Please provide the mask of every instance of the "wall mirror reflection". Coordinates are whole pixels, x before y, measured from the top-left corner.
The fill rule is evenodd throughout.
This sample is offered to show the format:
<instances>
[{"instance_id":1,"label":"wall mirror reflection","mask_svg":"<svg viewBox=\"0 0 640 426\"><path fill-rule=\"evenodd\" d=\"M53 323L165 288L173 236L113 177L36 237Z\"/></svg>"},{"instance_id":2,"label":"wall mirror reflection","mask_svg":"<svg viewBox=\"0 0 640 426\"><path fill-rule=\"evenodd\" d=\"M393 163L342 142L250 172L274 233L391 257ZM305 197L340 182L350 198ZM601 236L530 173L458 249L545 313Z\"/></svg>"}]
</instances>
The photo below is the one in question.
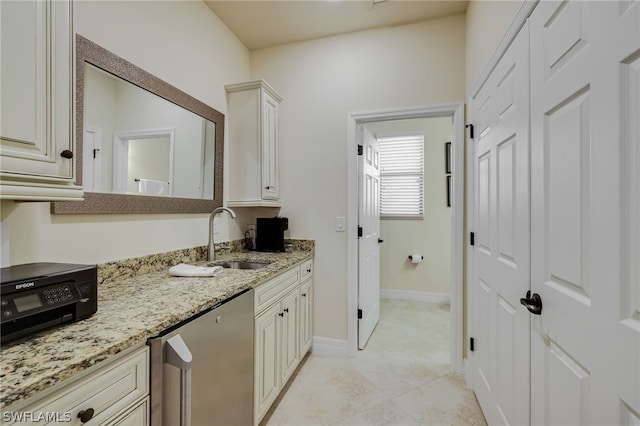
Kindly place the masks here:
<instances>
[{"instance_id":1,"label":"wall mirror reflection","mask_svg":"<svg viewBox=\"0 0 640 426\"><path fill-rule=\"evenodd\" d=\"M204 213L222 205L224 115L210 107L81 36L77 36L76 94L77 184L84 186L85 202L52 202L52 213Z\"/></svg>"}]
</instances>

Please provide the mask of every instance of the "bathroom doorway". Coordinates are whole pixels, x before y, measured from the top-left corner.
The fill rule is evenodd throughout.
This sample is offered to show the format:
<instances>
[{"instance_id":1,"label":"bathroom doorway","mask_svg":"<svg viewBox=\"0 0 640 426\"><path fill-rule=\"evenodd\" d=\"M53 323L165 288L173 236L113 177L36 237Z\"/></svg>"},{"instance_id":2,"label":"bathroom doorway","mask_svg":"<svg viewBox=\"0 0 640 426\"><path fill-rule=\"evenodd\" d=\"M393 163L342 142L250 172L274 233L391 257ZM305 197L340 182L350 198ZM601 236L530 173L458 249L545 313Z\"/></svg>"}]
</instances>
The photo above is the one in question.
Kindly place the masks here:
<instances>
[{"instance_id":1,"label":"bathroom doorway","mask_svg":"<svg viewBox=\"0 0 640 426\"><path fill-rule=\"evenodd\" d=\"M406 336L405 348L409 344L431 361L429 366L439 371L450 368L450 312L451 254L451 200L450 193L452 116L379 121L365 124L365 128L377 139L380 148L380 190L381 194L380 221L380 280L380 323L373 334L399 333Z\"/></svg>"},{"instance_id":2,"label":"bathroom doorway","mask_svg":"<svg viewBox=\"0 0 640 426\"><path fill-rule=\"evenodd\" d=\"M435 287L416 287L417 283L410 283L402 288L403 283L384 283L389 277L405 275L404 280L420 280L415 272L427 264L412 263L408 258L407 248L398 249L395 245L403 242L393 240L394 228L405 226L398 221L387 224L389 229L381 231L381 238L387 242L384 235L388 234L391 239L381 255L389 258L391 266L384 269L388 276L382 278L382 298L415 298L424 301L440 303L447 301L447 296L443 289L449 287L450 315L450 370L462 373L462 319L463 221L463 106L459 104L431 107L415 108L367 113L354 113L349 115L349 152L357 152L358 135L362 133L361 128L365 126L383 134L383 126L400 128L410 123L415 126L422 120L435 119L446 123L450 126L443 132L450 136L437 141L441 154L436 157L441 159L441 166L430 166L429 173L442 172L439 180L443 183L441 190L430 189L429 197L435 199L440 197L449 220L448 236L444 236L445 251L447 251L449 262L448 274L444 274L440 280L448 281L444 287L435 282ZM349 356L357 356L358 264L357 234L348 235L349 277L348 299L349 303L348 330ZM357 161L353 158L349 157L349 198L348 202L349 222L357 225L358 196L355 181L357 177ZM438 258L438 246L434 248L411 249L425 251L420 255ZM418 238L427 234L414 231L408 231ZM445 164L445 151L449 161ZM459 175L454 174L456 170L460 171Z\"/></svg>"}]
</instances>

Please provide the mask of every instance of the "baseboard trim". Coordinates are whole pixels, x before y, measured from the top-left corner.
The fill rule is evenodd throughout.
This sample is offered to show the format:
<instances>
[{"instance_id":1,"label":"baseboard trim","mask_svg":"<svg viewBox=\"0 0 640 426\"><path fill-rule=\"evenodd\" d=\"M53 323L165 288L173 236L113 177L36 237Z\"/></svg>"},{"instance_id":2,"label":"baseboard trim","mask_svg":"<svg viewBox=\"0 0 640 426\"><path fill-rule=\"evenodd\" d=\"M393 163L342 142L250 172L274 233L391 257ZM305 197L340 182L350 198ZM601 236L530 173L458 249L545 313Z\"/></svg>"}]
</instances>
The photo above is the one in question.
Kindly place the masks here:
<instances>
[{"instance_id":1,"label":"baseboard trim","mask_svg":"<svg viewBox=\"0 0 640 426\"><path fill-rule=\"evenodd\" d=\"M402 290L396 290L380 289L380 298L412 300L438 304L450 304L450 295L442 293L434 293L418 291Z\"/></svg>"},{"instance_id":2,"label":"baseboard trim","mask_svg":"<svg viewBox=\"0 0 640 426\"><path fill-rule=\"evenodd\" d=\"M347 340L334 339L314 336L313 339L311 351L317 355L348 357L348 344Z\"/></svg>"}]
</instances>

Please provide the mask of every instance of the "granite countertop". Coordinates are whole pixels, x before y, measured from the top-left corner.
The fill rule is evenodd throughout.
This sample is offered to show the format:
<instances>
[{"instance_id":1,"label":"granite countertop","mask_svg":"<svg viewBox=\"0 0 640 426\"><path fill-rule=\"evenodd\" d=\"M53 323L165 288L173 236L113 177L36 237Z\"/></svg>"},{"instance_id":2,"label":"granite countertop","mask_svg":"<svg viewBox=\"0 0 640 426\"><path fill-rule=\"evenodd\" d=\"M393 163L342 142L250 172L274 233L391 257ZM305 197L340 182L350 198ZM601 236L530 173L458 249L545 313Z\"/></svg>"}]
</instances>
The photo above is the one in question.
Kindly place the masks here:
<instances>
[{"instance_id":1,"label":"granite countertop","mask_svg":"<svg viewBox=\"0 0 640 426\"><path fill-rule=\"evenodd\" d=\"M295 265L313 257L313 242L306 246L289 248L283 253L234 252L217 255L215 263L233 260L244 260L256 262L271 262L268 266L257 270L245 270L225 269L214 277L173 277L168 274L168 269L100 283L98 289L98 312L87 319L60 327L47 330L2 346L0 353L0 408L4 408L31 396L75 375L97 363L138 344L144 344L148 338L158 335L164 330L246 289L255 287ZM210 263L199 259L192 264L203 265Z\"/></svg>"}]
</instances>

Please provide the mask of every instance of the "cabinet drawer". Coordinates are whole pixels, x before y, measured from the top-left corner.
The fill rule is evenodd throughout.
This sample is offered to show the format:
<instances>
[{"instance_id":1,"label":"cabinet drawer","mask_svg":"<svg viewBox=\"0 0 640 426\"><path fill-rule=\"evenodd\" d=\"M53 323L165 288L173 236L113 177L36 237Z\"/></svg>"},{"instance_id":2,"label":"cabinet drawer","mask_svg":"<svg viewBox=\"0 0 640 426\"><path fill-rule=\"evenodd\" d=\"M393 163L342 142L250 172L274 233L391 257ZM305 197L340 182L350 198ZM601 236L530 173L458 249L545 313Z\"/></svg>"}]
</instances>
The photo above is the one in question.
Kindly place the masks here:
<instances>
[{"instance_id":1,"label":"cabinet drawer","mask_svg":"<svg viewBox=\"0 0 640 426\"><path fill-rule=\"evenodd\" d=\"M255 312L257 314L274 302L279 300L288 290L300 282L300 272L299 268L294 268L265 283L255 288Z\"/></svg>"},{"instance_id":2,"label":"cabinet drawer","mask_svg":"<svg viewBox=\"0 0 640 426\"><path fill-rule=\"evenodd\" d=\"M301 278L301 282L304 282L307 278L313 274L313 263L311 259L310 260L303 262L300 267Z\"/></svg>"},{"instance_id":3,"label":"cabinet drawer","mask_svg":"<svg viewBox=\"0 0 640 426\"><path fill-rule=\"evenodd\" d=\"M146 398L143 402L134 407L127 412L121 417L115 420L114 423L110 423L109 426L145 426L149 425L149 398Z\"/></svg>"},{"instance_id":4,"label":"cabinet drawer","mask_svg":"<svg viewBox=\"0 0 640 426\"><path fill-rule=\"evenodd\" d=\"M76 425L96 425L101 424L128 407L132 403L148 394L148 348L145 347L112 363L59 391L44 401L22 410L44 418L53 414L66 417L65 424ZM94 414L88 422L83 423L78 416L80 412L93 408ZM25 422L20 424L44 424L41 422Z\"/></svg>"}]
</instances>

